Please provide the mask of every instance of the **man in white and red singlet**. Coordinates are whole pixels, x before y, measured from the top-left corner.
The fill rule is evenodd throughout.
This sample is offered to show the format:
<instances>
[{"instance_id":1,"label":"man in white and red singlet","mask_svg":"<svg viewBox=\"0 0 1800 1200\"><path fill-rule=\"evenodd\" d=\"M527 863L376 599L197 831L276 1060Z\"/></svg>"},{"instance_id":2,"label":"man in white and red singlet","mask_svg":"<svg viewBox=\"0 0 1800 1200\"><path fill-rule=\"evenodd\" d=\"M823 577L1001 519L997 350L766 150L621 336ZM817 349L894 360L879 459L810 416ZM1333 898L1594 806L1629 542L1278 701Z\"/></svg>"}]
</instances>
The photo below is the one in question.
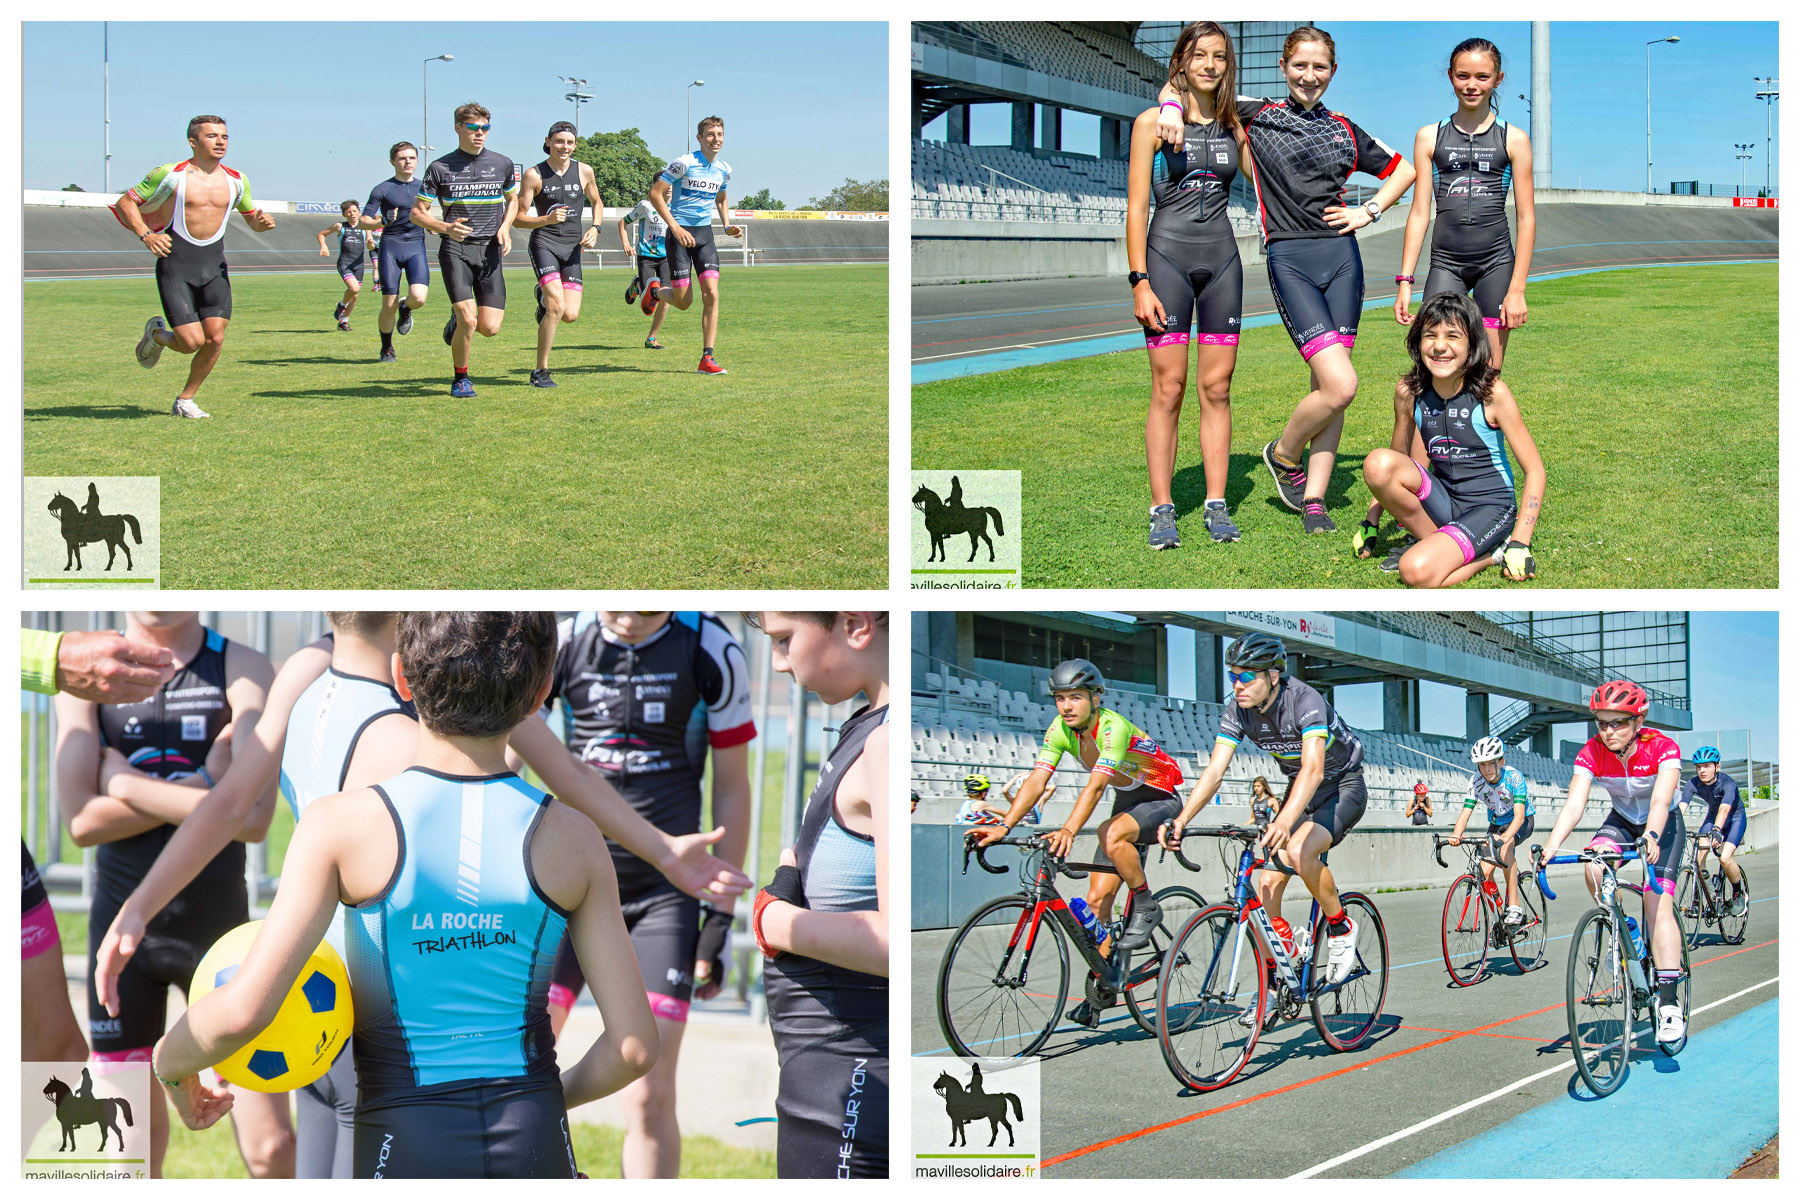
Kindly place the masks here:
<instances>
[{"instance_id":1,"label":"man in white and red singlet","mask_svg":"<svg viewBox=\"0 0 1800 1200\"><path fill-rule=\"evenodd\" d=\"M1589 697L1598 732L1579 752L1566 802L1542 851L1546 861L1557 853L1582 816L1591 788L1597 783L1611 797L1611 807L1588 846L1631 850L1640 838L1647 839L1643 852L1647 881L1643 896L1643 922L1657 969L1659 1021L1658 1041L1679 1042L1685 1035L1685 1018L1677 998L1681 973L1681 931L1674 914L1675 876L1679 867L1685 835L1681 809L1672 803L1680 784L1681 752L1673 738L1643 725L1649 701L1643 688L1625 679L1602 683ZM1600 867L1589 864L1585 879L1590 895L1596 894L1601 875Z\"/></svg>"}]
</instances>

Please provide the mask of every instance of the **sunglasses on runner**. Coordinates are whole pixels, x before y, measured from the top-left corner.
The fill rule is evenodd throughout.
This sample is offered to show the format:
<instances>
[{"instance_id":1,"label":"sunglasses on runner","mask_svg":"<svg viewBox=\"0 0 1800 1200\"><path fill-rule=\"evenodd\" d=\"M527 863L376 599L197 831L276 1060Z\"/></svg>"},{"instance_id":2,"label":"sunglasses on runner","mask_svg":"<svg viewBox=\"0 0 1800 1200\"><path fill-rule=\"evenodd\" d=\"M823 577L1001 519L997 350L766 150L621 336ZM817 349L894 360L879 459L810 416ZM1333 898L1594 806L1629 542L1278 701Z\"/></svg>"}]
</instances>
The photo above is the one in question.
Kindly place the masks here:
<instances>
[{"instance_id":1,"label":"sunglasses on runner","mask_svg":"<svg viewBox=\"0 0 1800 1200\"><path fill-rule=\"evenodd\" d=\"M491 123L470 123L466 122L463 127L470 132L488 132L491 128Z\"/></svg>"},{"instance_id":2,"label":"sunglasses on runner","mask_svg":"<svg viewBox=\"0 0 1800 1200\"><path fill-rule=\"evenodd\" d=\"M1596 718L1596 725L1602 731L1609 731L1625 727L1629 725L1638 718L1634 716L1628 716L1620 719L1608 720Z\"/></svg>"}]
</instances>

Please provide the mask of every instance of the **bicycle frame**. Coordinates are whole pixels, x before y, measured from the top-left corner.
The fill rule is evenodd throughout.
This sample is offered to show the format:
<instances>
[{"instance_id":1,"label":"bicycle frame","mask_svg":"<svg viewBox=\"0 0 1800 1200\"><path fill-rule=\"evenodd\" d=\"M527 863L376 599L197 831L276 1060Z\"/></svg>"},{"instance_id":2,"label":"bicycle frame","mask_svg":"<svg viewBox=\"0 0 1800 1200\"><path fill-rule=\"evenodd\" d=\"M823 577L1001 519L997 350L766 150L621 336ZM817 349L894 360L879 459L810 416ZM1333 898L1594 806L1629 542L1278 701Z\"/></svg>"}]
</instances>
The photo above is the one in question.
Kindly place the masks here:
<instances>
[{"instance_id":1,"label":"bicycle frame","mask_svg":"<svg viewBox=\"0 0 1800 1200\"><path fill-rule=\"evenodd\" d=\"M1237 911L1236 930L1232 943L1232 965L1226 985L1227 994L1235 994L1239 983L1239 973L1247 928L1254 926L1269 954L1281 983L1285 985L1296 1002L1306 1002L1316 997L1312 991L1313 971L1310 957L1296 964L1278 933L1251 880L1253 871L1267 868L1267 860L1258 858L1250 845L1246 845L1241 852L1234 885L1232 904ZM1312 902L1305 927L1310 938L1312 929L1318 923L1319 905L1316 897ZM1321 988L1317 994L1322 995L1336 987L1342 987L1341 983L1330 988ZM1344 982L1356 977L1357 972L1353 972Z\"/></svg>"},{"instance_id":2,"label":"bicycle frame","mask_svg":"<svg viewBox=\"0 0 1800 1200\"><path fill-rule=\"evenodd\" d=\"M1022 912L1008 945L1001 967L1003 972L1017 948L1021 936L1025 938L1024 953L1028 965L1040 926L1046 916L1056 921L1089 968L1109 987L1121 987L1125 981L1118 963L1129 960L1129 955L1117 960L1102 956L1086 930L1069 909L1067 903L1056 890L1054 879L1059 870L1069 871L1068 865L1055 863L1041 845L1030 852L1036 868L1033 880L1022 892L1032 902L1030 907ZM1073 870L1112 869L1098 864L1077 864Z\"/></svg>"},{"instance_id":3,"label":"bicycle frame","mask_svg":"<svg viewBox=\"0 0 1800 1200\"><path fill-rule=\"evenodd\" d=\"M1641 850L1584 851L1574 854L1563 854L1541 861L1536 873L1540 889L1550 901L1558 898L1548 885L1546 866L1575 863L1592 863L1601 866L1602 875L1596 890L1596 905L1610 911L1619 932L1618 945L1629 945L1628 920L1618 893L1622 890L1642 895L1649 882L1634 884L1618 878L1618 867L1632 861L1643 861L1646 875L1650 873L1650 864L1642 859ZM1648 988L1656 970L1652 945L1652 931L1646 927L1638 931L1644 946L1642 952L1632 951L1632 986L1642 992ZM1676 900L1672 892L1667 898L1669 906L1668 919L1676 919L1674 908Z\"/></svg>"}]
</instances>

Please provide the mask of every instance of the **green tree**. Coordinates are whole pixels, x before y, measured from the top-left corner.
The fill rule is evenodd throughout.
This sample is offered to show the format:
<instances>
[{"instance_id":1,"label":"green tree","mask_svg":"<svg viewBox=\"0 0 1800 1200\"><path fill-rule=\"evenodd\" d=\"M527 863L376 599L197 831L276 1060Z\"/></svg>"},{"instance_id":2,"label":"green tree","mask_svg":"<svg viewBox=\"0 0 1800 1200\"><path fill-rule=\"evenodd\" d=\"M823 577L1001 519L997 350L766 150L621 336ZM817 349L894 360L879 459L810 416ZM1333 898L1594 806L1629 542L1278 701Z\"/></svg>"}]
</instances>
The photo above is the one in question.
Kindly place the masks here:
<instances>
[{"instance_id":1,"label":"green tree","mask_svg":"<svg viewBox=\"0 0 1800 1200\"><path fill-rule=\"evenodd\" d=\"M889 182L885 179L862 182L847 178L844 183L823 197L817 197L801 208L808 210L853 211L865 211L882 212L889 211Z\"/></svg>"},{"instance_id":2,"label":"green tree","mask_svg":"<svg viewBox=\"0 0 1800 1200\"><path fill-rule=\"evenodd\" d=\"M592 134L582 139L574 154L574 158L591 166L604 204L630 208L646 197L655 175L667 164L651 151L635 127L614 132Z\"/></svg>"},{"instance_id":3,"label":"green tree","mask_svg":"<svg viewBox=\"0 0 1800 1200\"><path fill-rule=\"evenodd\" d=\"M85 189L78 185L72 183L65 186L62 190L66 192L85 192Z\"/></svg>"},{"instance_id":4,"label":"green tree","mask_svg":"<svg viewBox=\"0 0 1800 1200\"><path fill-rule=\"evenodd\" d=\"M764 211L781 211L786 209L785 203L773 196L769 189L766 187L758 192L744 198L734 207L740 207L746 209Z\"/></svg>"}]
</instances>

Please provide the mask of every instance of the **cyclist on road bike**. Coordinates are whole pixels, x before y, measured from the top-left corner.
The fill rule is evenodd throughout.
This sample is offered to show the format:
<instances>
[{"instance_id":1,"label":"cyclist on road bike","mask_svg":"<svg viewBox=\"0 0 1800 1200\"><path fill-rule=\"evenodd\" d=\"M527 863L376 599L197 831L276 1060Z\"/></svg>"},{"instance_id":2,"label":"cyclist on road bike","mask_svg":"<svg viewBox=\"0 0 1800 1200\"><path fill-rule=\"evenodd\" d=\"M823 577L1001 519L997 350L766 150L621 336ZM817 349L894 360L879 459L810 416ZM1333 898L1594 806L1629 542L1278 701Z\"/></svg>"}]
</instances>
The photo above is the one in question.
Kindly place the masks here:
<instances>
[{"instance_id":1,"label":"cyclist on road bike","mask_svg":"<svg viewBox=\"0 0 1800 1200\"><path fill-rule=\"evenodd\" d=\"M1469 779L1469 792L1448 843L1460 846L1464 829L1478 805L1486 807L1489 825L1487 836L1493 841L1494 857L1504 866L1506 901L1501 923L1508 933L1526 920L1519 902L1518 872L1514 848L1532 833L1535 825L1535 806L1528 796L1524 778L1518 770L1504 765L1505 746L1496 736L1481 738L1471 746L1471 759L1478 771ZM1492 867L1484 861L1481 866L1484 883L1492 879Z\"/></svg>"},{"instance_id":2,"label":"cyclist on road bike","mask_svg":"<svg viewBox=\"0 0 1800 1200\"><path fill-rule=\"evenodd\" d=\"M1692 758L1697 776L1683 784L1681 804L1702 803L1706 804L1706 815L1699 832L1702 836L1711 835L1716 842L1721 866L1732 883L1731 909L1734 916L1741 913L1746 902L1743 874L1735 859L1735 852L1742 843L1747 825L1747 814L1741 799L1739 785L1730 777L1721 773L1719 752L1716 747L1706 746L1696 750ZM1697 846L1695 870L1703 873L1709 846L1703 841Z\"/></svg>"},{"instance_id":3,"label":"cyclist on road bike","mask_svg":"<svg viewBox=\"0 0 1800 1200\"><path fill-rule=\"evenodd\" d=\"M963 785L967 798L959 808L954 821L959 824L1001 824L1007 807L994 804L987 799L992 783L984 774L974 773L964 777Z\"/></svg>"},{"instance_id":4,"label":"cyclist on road bike","mask_svg":"<svg viewBox=\"0 0 1800 1200\"><path fill-rule=\"evenodd\" d=\"M1582 816L1591 787L1597 783L1611 796L1611 807L1588 847L1629 850L1640 837L1649 839L1643 851L1647 884L1642 894L1644 927L1657 969L1659 1023L1658 1042L1675 1043L1686 1037L1685 1017L1678 1001L1682 935L1671 904L1662 899L1673 896L1685 833L1680 806L1672 805L1680 778L1681 751L1666 734L1643 726L1649 702L1645 689L1627 679L1602 683L1591 693L1589 704L1598 732L1578 753L1568 798L1542 851L1546 862L1555 856ZM1602 872L1597 864L1589 864L1585 873L1589 894L1596 895Z\"/></svg>"},{"instance_id":5,"label":"cyclist on road bike","mask_svg":"<svg viewBox=\"0 0 1800 1200\"><path fill-rule=\"evenodd\" d=\"M1118 873L1090 872L1087 902L1103 922L1109 920L1113 897L1122 881L1130 890L1130 918L1115 948L1130 951L1146 944L1162 915L1142 869L1138 847L1154 841L1158 827L1173 818L1181 805L1174 794L1184 780L1179 766L1160 746L1125 717L1099 704L1106 685L1100 670L1083 658L1060 662L1047 681L1059 714L1047 731L1030 777L1022 784L1001 825L984 826L971 834L984 846L1002 839L1037 805L1063 755L1072 755L1092 771L1066 822L1045 836L1051 853L1063 858L1110 785L1116 789L1112 812L1098 829L1101 846ZM1091 1025L1098 1019L1084 1000L1069 1019Z\"/></svg>"},{"instance_id":6,"label":"cyclist on road bike","mask_svg":"<svg viewBox=\"0 0 1800 1200\"><path fill-rule=\"evenodd\" d=\"M1361 766L1364 747L1327 701L1312 687L1296 678L1284 678L1288 656L1281 640L1264 633L1245 633L1225 653L1233 693L1226 698L1213 754L1165 839L1170 848L1178 846L1186 826L1216 794L1240 741L1246 737L1274 758L1289 782L1287 794L1261 840L1270 868L1258 873L1257 892L1282 938L1290 938L1289 928L1279 915L1288 876L1298 873L1325 915L1328 939L1327 984L1345 979L1354 961L1356 925L1344 908L1332 874L1322 857L1356 825L1366 809L1367 794Z\"/></svg>"}]
</instances>

